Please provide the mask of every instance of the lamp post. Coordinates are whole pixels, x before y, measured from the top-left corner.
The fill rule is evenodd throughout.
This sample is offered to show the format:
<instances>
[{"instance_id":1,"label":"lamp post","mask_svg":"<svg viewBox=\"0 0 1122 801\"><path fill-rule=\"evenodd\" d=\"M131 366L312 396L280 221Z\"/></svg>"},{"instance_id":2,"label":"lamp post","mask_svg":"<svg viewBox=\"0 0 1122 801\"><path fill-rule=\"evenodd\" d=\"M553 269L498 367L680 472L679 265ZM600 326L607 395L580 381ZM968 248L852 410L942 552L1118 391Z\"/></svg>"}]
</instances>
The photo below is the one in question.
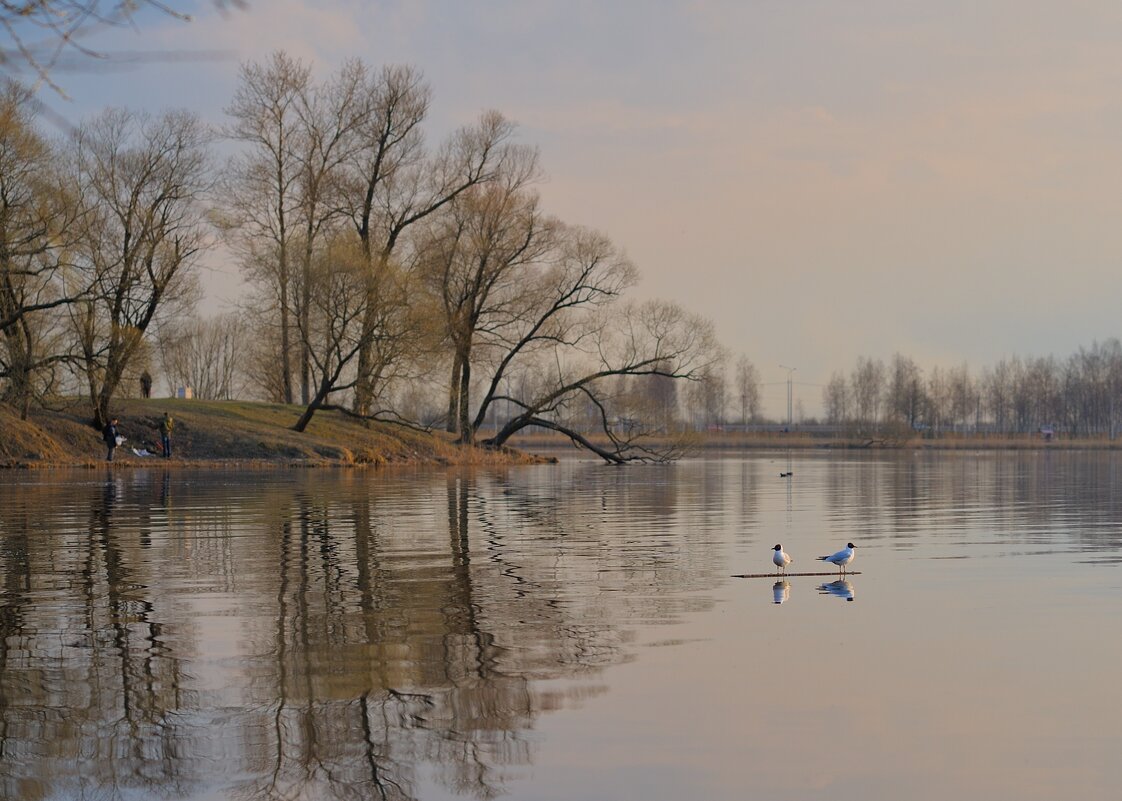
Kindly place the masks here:
<instances>
[{"instance_id":1,"label":"lamp post","mask_svg":"<svg viewBox=\"0 0 1122 801\"><path fill-rule=\"evenodd\" d=\"M797 368L783 365L779 365L780 368L788 371L787 384L787 428L789 432L793 423L792 419L793 405L793 387L792 374Z\"/></svg>"}]
</instances>

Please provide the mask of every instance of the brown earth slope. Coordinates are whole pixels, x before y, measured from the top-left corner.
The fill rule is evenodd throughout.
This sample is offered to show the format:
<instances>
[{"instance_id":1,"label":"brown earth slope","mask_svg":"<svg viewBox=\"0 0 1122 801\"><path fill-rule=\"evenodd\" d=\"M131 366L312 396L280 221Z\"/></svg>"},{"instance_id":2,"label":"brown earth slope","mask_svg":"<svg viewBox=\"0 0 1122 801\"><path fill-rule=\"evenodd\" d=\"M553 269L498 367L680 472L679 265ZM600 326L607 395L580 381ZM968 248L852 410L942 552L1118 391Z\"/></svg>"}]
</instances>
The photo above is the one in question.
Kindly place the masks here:
<instances>
[{"instance_id":1,"label":"brown earth slope","mask_svg":"<svg viewBox=\"0 0 1122 801\"><path fill-rule=\"evenodd\" d=\"M247 402L158 399L147 400L129 399L115 404L119 433L127 439L116 451L114 463L141 464L160 458L159 422L166 410L174 420L171 463L247 463L303 465L376 465L396 463L439 464L519 463L537 460L514 451L497 452L460 448L440 434L427 434L392 425L377 423L366 424L336 412L320 412L303 434L290 430L301 410L291 406ZM69 404L55 410L35 410L25 422L12 409L0 404L0 466L92 465L105 461L105 451L100 432L90 425L87 405ZM132 449L151 451L155 456L137 456Z\"/></svg>"}]
</instances>

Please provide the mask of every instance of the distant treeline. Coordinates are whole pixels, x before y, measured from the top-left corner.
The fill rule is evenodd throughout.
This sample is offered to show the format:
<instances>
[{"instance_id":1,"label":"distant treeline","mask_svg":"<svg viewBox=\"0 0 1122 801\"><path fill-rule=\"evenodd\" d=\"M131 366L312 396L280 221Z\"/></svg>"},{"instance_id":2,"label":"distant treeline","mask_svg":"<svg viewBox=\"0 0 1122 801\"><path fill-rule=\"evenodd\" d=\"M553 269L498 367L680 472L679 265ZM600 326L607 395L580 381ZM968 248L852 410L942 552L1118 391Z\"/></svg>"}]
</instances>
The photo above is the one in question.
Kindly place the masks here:
<instances>
[{"instance_id":1,"label":"distant treeline","mask_svg":"<svg viewBox=\"0 0 1122 801\"><path fill-rule=\"evenodd\" d=\"M868 433L890 427L940 434L945 432L1019 434L1060 432L1077 437L1116 436L1122 429L1122 344L1114 338L1082 348L1065 358L1045 357L1007 357L973 375L966 365L948 369L932 368L925 373L912 359L897 353L888 364L861 357L850 374L835 372L822 393L826 421Z\"/></svg>"},{"instance_id":2,"label":"distant treeline","mask_svg":"<svg viewBox=\"0 0 1122 801\"><path fill-rule=\"evenodd\" d=\"M790 427L822 436L908 437L950 434L1034 434L1113 438L1122 433L1122 343L1113 338L1083 347L1066 358L1013 356L973 373L967 365L924 370L910 357L897 353L888 362L860 356L851 371L835 371L822 390L822 417L803 415L801 402L795 401L792 416L769 419L760 411L760 386L755 368L742 356L729 376L719 366L685 389L681 397L671 396L665 402L669 412L693 430L756 433L779 433Z\"/></svg>"}]
</instances>

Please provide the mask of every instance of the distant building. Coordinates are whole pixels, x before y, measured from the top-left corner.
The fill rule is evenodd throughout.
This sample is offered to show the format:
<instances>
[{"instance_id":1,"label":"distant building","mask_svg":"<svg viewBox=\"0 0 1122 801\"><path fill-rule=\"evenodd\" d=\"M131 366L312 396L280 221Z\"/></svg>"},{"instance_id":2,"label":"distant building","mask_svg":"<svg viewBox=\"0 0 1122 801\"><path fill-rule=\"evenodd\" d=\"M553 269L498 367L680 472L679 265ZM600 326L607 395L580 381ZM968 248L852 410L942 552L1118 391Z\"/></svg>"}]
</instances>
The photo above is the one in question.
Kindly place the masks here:
<instances>
[{"instance_id":1,"label":"distant building","mask_svg":"<svg viewBox=\"0 0 1122 801\"><path fill-rule=\"evenodd\" d=\"M1054 436L1054 428L1050 425L1045 425L1040 427L1040 433L1042 437L1045 441L1051 441Z\"/></svg>"},{"instance_id":2,"label":"distant building","mask_svg":"<svg viewBox=\"0 0 1122 801\"><path fill-rule=\"evenodd\" d=\"M178 399L193 399L193 391L192 387L182 386L175 389L175 397Z\"/></svg>"}]
</instances>

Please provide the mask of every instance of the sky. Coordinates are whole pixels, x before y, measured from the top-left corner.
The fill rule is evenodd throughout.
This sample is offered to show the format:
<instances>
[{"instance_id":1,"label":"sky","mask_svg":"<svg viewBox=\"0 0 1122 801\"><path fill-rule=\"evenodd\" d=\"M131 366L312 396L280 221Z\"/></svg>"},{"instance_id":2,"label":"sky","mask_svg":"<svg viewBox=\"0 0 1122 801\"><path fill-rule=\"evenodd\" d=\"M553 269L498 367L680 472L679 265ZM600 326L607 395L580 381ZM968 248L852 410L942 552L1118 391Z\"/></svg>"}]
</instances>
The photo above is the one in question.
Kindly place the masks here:
<instances>
[{"instance_id":1,"label":"sky","mask_svg":"<svg viewBox=\"0 0 1122 801\"><path fill-rule=\"evenodd\" d=\"M434 90L429 137L434 141L492 107L518 123L520 141L538 146L548 179L540 187L545 207L562 219L601 230L628 253L642 273L635 297L671 299L711 319L729 352L752 359L764 382L765 412L785 414L787 369L795 367L796 397L811 415L820 409L821 387L835 370L850 371L859 356L888 360L899 351L928 369L967 363L974 373L1006 356L1066 355L1122 333L1122 4L1109 1L931 0L565 0L250 0L247 10L220 13L206 0L171 4L192 11L190 23L147 12L130 29L100 33L88 41L109 52L154 51L182 53L182 59L57 74L68 99L41 89L45 103L76 122L110 104L155 110L182 105L218 125L236 84L238 64L282 49L310 63L323 78L346 57L420 67ZM213 264L210 299L217 306L237 294L236 267Z\"/></svg>"}]
</instances>

